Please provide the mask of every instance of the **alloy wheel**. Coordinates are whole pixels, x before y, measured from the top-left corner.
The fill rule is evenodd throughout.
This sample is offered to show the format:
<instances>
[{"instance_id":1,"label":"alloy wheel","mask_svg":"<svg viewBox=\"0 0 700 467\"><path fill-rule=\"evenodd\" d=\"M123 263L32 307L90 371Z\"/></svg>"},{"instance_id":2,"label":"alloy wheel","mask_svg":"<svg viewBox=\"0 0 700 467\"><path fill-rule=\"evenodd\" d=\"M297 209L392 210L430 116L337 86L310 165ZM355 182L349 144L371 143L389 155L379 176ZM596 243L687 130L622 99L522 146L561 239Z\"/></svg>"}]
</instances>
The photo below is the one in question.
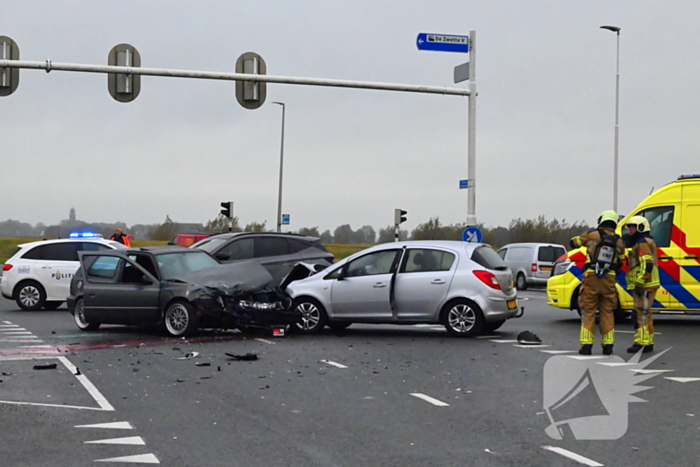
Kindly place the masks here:
<instances>
[{"instance_id":1,"label":"alloy wheel","mask_svg":"<svg viewBox=\"0 0 700 467\"><path fill-rule=\"evenodd\" d=\"M183 304L175 304L168 309L165 319L166 326L169 332L174 335L179 335L185 332L188 326L189 320L189 313Z\"/></svg>"},{"instance_id":2,"label":"alloy wheel","mask_svg":"<svg viewBox=\"0 0 700 467\"><path fill-rule=\"evenodd\" d=\"M320 312L318 308L312 303L308 302L304 302L299 305L297 309L301 314L301 322L298 324L301 329L307 331L315 329L318 325L321 318Z\"/></svg>"},{"instance_id":3,"label":"alloy wheel","mask_svg":"<svg viewBox=\"0 0 700 467\"><path fill-rule=\"evenodd\" d=\"M24 305L28 307L32 307L36 306L39 302L40 298L40 294L39 290L35 287L30 285L22 288L19 293L19 299Z\"/></svg>"}]
</instances>

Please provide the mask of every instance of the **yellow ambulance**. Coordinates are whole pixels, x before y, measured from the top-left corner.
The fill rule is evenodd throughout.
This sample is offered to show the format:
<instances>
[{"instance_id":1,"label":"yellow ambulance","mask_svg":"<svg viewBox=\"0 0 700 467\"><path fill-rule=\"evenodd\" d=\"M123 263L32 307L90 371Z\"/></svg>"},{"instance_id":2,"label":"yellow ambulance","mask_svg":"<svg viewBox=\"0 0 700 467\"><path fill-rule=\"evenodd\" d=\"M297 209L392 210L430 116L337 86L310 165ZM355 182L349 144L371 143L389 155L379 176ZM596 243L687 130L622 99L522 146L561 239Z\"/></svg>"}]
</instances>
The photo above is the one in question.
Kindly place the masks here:
<instances>
[{"instance_id":1,"label":"yellow ambulance","mask_svg":"<svg viewBox=\"0 0 700 467\"><path fill-rule=\"evenodd\" d=\"M617 233L623 236L626 232L625 224L628 219L637 215L645 217L649 221L651 228L650 232L656 243L661 287L657 293L653 308L654 312L676 314L700 314L700 174L682 176L651 194L628 215L623 218L618 225ZM586 248L580 248L569 252L556 263L552 274L547 283L548 304L555 307L580 311L578 304L578 297L586 256ZM629 314L625 310L633 310L633 299L631 293L626 290L626 265L617 277L617 289L620 306L616 313L616 317L623 317Z\"/></svg>"}]
</instances>

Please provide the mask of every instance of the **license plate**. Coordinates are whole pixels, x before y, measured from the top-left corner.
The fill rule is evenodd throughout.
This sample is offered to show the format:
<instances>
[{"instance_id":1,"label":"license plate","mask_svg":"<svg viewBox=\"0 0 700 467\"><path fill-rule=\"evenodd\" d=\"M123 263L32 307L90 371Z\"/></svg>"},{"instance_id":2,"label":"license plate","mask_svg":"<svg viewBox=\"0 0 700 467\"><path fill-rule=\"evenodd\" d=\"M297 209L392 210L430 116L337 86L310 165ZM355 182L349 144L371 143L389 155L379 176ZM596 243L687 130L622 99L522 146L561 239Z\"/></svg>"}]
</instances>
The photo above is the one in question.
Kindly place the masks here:
<instances>
[{"instance_id":1,"label":"license plate","mask_svg":"<svg viewBox=\"0 0 700 467\"><path fill-rule=\"evenodd\" d=\"M510 300L506 302L509 309L516 308L517 308L517 301L515 300Z\"/></svg>"},{"instance_id":2,"label":"license plate","mask_svg":"<svg viewBox=\"0 0 700 467\"><path fill-rule=\"evenodd\" d=\"M543 266L539 268L543 271L550 271L554 268L550 266Z\"/></svg>"}]
</instances>

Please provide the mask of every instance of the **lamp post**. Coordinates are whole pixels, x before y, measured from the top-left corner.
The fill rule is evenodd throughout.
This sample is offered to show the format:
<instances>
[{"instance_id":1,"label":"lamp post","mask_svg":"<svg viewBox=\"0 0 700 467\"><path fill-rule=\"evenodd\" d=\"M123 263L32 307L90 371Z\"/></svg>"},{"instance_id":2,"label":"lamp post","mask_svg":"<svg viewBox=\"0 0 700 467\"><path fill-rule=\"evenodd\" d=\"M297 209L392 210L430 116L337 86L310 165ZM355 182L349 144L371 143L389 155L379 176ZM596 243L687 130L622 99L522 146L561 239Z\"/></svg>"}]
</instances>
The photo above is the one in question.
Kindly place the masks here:
<instances>
[{"instance_id":1,"label":"lamp post","mask_svg":"<svg viewBox=\"0 0 700 467\"><path fill-rule=\"evenodd\" d=\"M599 27L616 33L617 39L617 49L616 72L616 91L615 114L614 154L614 183L613 208L617 213L618 207L618 157L619 135L619 77L620 79L619 70L619 57L620 35L621 28L616 26L604 25Z\"/></svg>"},{"instance_id":2,"label":"lamp post","mask_svg":"<svg viewBox=\"0 0 700 467\"><path fill-rule=\"evenodd\" d=\"M284 145L285 119L285 103L279 102L272 102L275 104L281 105L282 109L281 139L280 160L280 169L279 180L278 199L277 222L277 232L281 232L282 218L282 198L283 176L283 167Z\"/></svg>"}]
</instances>

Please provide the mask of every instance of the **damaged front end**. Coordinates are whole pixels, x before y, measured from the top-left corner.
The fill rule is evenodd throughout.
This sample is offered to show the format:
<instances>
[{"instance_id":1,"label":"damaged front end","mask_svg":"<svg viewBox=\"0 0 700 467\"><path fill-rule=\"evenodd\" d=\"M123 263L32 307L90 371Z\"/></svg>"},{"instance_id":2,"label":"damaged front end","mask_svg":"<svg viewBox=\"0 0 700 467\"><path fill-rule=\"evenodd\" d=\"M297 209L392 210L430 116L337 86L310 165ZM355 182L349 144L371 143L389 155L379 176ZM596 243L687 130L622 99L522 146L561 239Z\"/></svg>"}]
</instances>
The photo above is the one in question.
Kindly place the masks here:
<instances>
[{"instance_id":1,"label":"damaged front end","mask_svg":"<svg viewBox=\"0 0 700 467\"><path fill-rule=\"evenodd\" d=\"M205 273L194 277L196 273L186 279L190 286L187 292L189 300L195 307L202 327L221 327L225 328L258 327L267 329L294 324L300 320L300 313L291 310L291 299L278 288L270 286L274 278L258 262L246 262L228 264L218 268L215 275Z\"/></svg>"}]
</instances>

